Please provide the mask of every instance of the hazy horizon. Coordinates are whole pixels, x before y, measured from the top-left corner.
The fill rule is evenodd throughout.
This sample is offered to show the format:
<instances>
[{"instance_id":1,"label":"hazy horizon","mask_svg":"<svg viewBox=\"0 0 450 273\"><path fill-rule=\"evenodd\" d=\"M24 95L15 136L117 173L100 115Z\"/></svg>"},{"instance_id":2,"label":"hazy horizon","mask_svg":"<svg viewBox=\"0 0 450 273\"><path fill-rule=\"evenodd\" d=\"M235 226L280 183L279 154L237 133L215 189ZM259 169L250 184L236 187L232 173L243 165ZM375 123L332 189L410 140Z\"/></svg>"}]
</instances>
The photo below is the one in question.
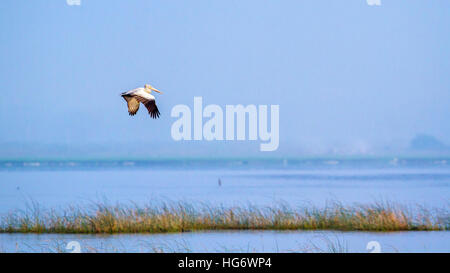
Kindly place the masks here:
<instances>
[{"instance_id":1,"label":"hazy horizon","mask_svg":"<svg viewBox=\"0 0 450 273\"><path fill-rule=\"evenodd\" d=\"M391 143L391 145L370 145L366 143L358 142L352 144L344 143L337 143L327 146L313 146L294 144L281 146L275 153L261 153L258 149L259 145L257 141L251 141L252 145L243 145L238 142L186 142L164 143L154 148L151 142L139 142L132 145L125 142L107 143L97 143L69 144L59 143L0 143L0 160L17 159L90 159L125 159L184 158L224 158L231 157L244 158L248 157L277 158L332 157L407 157L411 156L418 157L438 157L446 158L450 157L450 146L437 140L438 145L445 145L441 148L429 148L413 147L413 141L406 143Z\"/></svg>"}]
</instances>

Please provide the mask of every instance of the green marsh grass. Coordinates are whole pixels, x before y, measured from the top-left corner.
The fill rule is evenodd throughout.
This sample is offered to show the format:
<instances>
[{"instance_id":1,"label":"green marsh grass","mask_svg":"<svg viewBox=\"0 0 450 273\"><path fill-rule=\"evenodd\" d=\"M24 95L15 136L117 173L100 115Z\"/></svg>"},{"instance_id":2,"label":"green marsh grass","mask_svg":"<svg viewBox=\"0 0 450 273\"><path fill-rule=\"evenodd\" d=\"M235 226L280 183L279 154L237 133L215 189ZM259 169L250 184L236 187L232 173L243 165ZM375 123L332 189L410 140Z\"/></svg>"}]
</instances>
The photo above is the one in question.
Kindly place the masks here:
<instances>
[{"instance_id":1,"label":"green marsh grass","mask_svg":"<svg viewBox=\"0 0 450 273\"><path fill-rule=\"evenodd\" d=\"M157 233L226 230L328 230L351 231L422 231L450 230L450 214L447 209L428 209L418 206L413 208L386 202L380 202L367 205L343 205L337 202L333 202L325 207L292 207L282 204L266 207L260 207L251 205L241 206L216 206L205 204L194 204L186 202L160 202L142 206L136 205L96 203L86 207L76 205L57 210L51 209L43 209L36 203L24 211L14 211L0 217L0 233L78 233L82 234L117 233Z\"/></svg>"}]
</instances>

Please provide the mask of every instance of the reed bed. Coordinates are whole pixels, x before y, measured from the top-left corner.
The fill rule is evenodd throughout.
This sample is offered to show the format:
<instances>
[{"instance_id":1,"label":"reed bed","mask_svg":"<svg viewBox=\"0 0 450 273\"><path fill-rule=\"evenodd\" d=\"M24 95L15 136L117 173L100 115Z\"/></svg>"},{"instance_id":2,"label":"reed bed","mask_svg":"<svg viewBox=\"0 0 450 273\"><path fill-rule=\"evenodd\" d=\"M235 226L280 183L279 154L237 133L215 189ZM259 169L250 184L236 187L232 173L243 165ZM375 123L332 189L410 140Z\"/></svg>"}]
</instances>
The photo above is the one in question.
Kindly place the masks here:
<instances>
[{"instance_id":1,"label":"reed bed","mask_svg":"<svg viewBox=\"0 0 450 273\"><path fill-rule=\"evenodd\" d=\"M158 203L141 206L135 204L129 205L123 204L109 205L105 203L97 203L86 206L72 206L62 209L42 209L36 202L29 208L23 211L14 211L0 217L0 233L79 233L83 234L114 233L157 233L226 230L328 230L351 231L423 231L450 230L450 212L446 209L427 209L419 206L409 207L386 202L367 205L357 205L345 206L337 202L333 202L325 207L293 207L283 204L279 204L268 207L259 207L251 205L226 207L203 204L194 204L186 202L158 202Z\"/></svg>"}]
</instances>

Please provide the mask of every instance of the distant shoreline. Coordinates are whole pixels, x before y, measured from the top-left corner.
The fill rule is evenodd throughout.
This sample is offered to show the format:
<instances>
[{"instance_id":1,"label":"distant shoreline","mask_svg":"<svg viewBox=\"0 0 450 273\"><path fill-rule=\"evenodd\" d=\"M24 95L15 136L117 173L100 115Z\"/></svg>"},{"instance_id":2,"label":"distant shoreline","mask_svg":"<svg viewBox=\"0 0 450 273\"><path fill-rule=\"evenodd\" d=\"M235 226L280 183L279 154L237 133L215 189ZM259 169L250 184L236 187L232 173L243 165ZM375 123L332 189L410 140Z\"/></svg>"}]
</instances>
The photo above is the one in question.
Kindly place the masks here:
<instances>
[{"instance_id":1,"label":"distant shoreline","mask_svg":"<svg viewBox=\"0 0 450 273\"><path fill-rule=\"evenodd\" d=\"M366 161L377 161L397 159L402 160L450 160L450 153L416 154L401 154L360 155L315 155L293 156L214 156L135 156L4 156L0 156L0 163L13 162L30 162L34 161L45 162L62 162L73 161L84 162L97 161L101 162L116 161L153 161L157 162L162 161L204 161L259 161L263 162L274 161L281 161L285 160L292 161L322 161L329 160L352 161L357 161L361 160Z\"/></svg>"},{"instance_id":2,"label":"distant shoreline","mask_svg":"<svg viewBox=\"0 0 450 273\"><path fill-rule=\"evenodd\" d=\"M40 170L52 171L65 170L109 169L187 169L247 169L249 168L257 170L268 169L300 169L313 168L318 169L341 168L351 168L355 169L366 168L384 168L407 167L418 168L431 167L450 168L450 157L384 157L311 157L289 158L176 158L161 158L139 159L126 158L88 159L0 159L0 171L17 171Z\"/></svg>"}]
</instances>

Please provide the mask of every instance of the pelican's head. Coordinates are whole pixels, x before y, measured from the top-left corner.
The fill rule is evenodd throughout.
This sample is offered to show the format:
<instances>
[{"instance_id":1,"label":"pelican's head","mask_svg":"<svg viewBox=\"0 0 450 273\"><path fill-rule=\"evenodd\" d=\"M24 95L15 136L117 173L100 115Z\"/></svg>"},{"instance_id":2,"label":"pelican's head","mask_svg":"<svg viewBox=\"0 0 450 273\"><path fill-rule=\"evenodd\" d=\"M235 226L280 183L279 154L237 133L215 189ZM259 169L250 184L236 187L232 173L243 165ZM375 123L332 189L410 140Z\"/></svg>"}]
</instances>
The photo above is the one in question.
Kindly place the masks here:
<instances>
[{"instance_id":1,"label":"pelican's head","mask_svg":"<svg viewBox=\"0 0 450 273\"><path fill-rule=\"evenodd\" d=\"M145 90L149 93L151 93L152 90L159 93L163 93L162 92L153 87L149 84L145 84L144 89L145 87Z\"/></svg>"}]
</instances>

